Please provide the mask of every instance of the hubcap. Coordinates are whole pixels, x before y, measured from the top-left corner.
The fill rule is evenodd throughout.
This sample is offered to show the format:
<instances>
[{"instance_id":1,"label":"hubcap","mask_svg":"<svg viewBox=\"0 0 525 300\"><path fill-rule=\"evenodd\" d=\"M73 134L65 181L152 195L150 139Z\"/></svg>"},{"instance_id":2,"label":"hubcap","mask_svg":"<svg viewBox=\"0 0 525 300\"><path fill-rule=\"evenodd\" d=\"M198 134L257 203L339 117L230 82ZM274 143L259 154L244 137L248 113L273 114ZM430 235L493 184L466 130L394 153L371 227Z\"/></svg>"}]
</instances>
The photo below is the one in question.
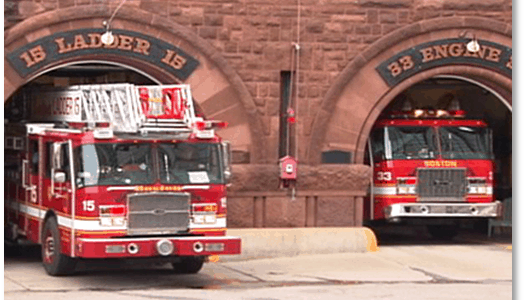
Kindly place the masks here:
<instances>
[{"instance_id":1,"label":"hubcap","mask_svg":"<svg viewBox=\"0 0 525 300\"><path fill-rule=\"evenodd\" d=\"M55 252L55 245L53 237L49 231L44 242L44 258L47 263L52 263L54 258Z\"/></svg>"}]
</instances>

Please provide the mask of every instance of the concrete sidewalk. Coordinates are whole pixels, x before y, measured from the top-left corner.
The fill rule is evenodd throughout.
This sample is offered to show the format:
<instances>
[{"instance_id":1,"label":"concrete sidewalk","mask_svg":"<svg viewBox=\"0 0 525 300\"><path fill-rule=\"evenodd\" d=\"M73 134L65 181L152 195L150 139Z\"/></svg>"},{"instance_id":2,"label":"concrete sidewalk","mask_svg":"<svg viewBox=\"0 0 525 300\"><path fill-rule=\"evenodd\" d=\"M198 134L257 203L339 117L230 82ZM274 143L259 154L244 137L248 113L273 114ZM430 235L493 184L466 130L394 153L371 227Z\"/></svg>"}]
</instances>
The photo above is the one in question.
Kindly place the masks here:
<instances>
[{"instance_id":1,"label":"concrete sidewalk","mask_svg":"<svg viewBox=\"0 0 525 300\"><path fill-rule=\"evenodd\" d=\"M243 241L243 255L221 255L218 262L205 264L200 273L192 275L181 275L174 273L170 265L136 265L101 263L79 263L75 276L61 277L49 277L42 267L39 251L27 252L30 254L4 258L4 299L14 300L51 299L55 300L86 299L118 300L171 299L189 300L212 299L216 300L301 299L361 300L380 299L405 300L436 299L477 300L512 299L512 243L499 243L464 233L475 240L470 242L459 236L456 241L438 243L421 235L413 234L403 238L405 231L390 236L390 240L382 239L380 250L377 246L376 237L372 231L364 228L234 229L228 231L228 235L241 237ZM415 236L419 242L414 244Z\"/></svg>"},{"instance_id":2,"label":"concrete sidewalk","mask_svg":"<svg viewBox=\"0 0 525 300\"><path fill-rule=\"evenodd\" d=\"M237 236L242 238L242 246L241 255L229 255L221 256L221 261L239 261L251 259L286 257L309 254L353 253L373 252L377 250L377 240L373 231L365 227L331 227L327 228L284 228L274 229L270 228L252 229L229 229L227 233L230 236Z\"/></svg>"},{"instance_id":3,"label":"concrete sidewalk","mask_svg":"<svg viewBox=\"0 0 525 300\"><path fill-rule=\"evenodd\" d=\"M456 299L461 300L480 299L512 299L512 252L498 245L486 244L467 245L430 245L384 246L376 252L344 253L301 255L290 257L251 259L240 261L223 261L206 264L200 273L195 275L174 275L169 266L138 266L127 268L102 266L90 271L82 270L76 276L64 277L51 277L46 275L38 259L7 260L4 271L4 298L16 300L47 299L61 300L78 299L132 300L155 299L177 299L184 300L213 299L217 300L298 299L366 300L375 299L411 300L430 299Z\"/></svg>"}]
</instances>

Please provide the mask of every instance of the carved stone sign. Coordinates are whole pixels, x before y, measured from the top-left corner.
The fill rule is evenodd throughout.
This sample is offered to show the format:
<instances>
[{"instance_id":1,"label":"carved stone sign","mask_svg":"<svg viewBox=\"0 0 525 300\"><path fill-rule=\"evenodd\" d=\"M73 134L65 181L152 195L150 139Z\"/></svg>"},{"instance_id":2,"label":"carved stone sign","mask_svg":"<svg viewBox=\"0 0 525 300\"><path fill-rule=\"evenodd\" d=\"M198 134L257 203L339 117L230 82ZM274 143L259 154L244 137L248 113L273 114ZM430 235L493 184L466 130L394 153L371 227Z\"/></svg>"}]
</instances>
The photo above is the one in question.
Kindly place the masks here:
<instances>
[{"instance_id":1,"label":"carved stone sign","mask_svg":"<svg viewBox=\"0 0 525 300\"><path fill-rule=\"evenodd\" d=\"M88 55L94 57L98 56L102 61L108 56L125 56L150 62L164 69L183 81L198 67L199 61L179 48L164 41L135 32L123 30L111 30L115 41L110 45L104 45L101 40L104 29L84 29L58 33L36 40L17 49L7 55L8 61L21 76L25 77L61 60Z\"/></svg>"},{"instance_id":2,"label":"carved stone sign","mask_svg":"<svg viewBox=\"0 0 525 300\"><path fill-rule=\"evenodd\" d=\"M466 46L470 39L447 39L434 41L418 45L400 52L379 64L376 69L381 76L389 86L394 86L409 77L414 75L419 72L435 67L446 65L475 65L490 69L512 78L512 49L502 45L487 41L482 40L478 40L480 47L479 51L475 52L471 52L467 50Z\"/></svg>"}]
</instances>

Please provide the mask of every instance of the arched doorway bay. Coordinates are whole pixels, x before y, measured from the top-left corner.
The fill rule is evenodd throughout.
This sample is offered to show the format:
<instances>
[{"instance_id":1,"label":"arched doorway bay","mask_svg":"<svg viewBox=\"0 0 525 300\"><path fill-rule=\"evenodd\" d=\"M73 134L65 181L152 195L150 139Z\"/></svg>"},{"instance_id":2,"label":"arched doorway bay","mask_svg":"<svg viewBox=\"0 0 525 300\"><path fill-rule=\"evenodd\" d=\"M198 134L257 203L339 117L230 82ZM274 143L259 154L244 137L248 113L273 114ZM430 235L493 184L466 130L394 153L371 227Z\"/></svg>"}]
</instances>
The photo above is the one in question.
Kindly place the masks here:
<instances>
[{"instance_id":1,"label":"arched doorway bay","mask_svg":"<svg viewBox=\"0 0 525 300\"><path fill-rule=\"evenodd\" d=\"M107 47L101 44L100 37L103 32L102 22L108 19L114 8L107 5L93 5L81 10L74 8L59 9L29 18L4 32L5 51L4 62L4 102L8 99L20 88L43 74L72 64L96 61L120 65L148 76L155 82L166 83L187 83L191 85L194 97L207 117L227 121L230 126L219 133L225 138L232 141L233 150L249 154L249 162L257 162L264 159L262 125L252 98L238 74L230 67L225 59L207 42L190 29L132 6L123 6L111 23L111 29L116 37L115 43Z\"/></svg>"}]
</instances>

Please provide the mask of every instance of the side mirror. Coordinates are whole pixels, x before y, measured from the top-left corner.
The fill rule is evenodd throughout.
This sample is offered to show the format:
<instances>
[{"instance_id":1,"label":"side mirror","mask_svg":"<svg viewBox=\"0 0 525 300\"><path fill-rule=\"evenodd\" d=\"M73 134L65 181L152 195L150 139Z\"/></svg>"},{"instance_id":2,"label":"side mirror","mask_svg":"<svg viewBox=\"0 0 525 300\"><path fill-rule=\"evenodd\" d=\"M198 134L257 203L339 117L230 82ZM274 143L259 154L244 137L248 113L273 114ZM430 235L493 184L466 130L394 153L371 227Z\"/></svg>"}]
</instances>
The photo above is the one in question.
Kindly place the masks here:
<instances>
[{"instance_id":1,"label":"side mirror","mask_svg":"<svg viewBox=\"0 0 525 300\"><path fill-rule=\"evenodd\" d=\"M58 171L54 173L54 182L57 183L62 183L66 182L66 176L65 172Z\"/></svg>"}]
</instances>

